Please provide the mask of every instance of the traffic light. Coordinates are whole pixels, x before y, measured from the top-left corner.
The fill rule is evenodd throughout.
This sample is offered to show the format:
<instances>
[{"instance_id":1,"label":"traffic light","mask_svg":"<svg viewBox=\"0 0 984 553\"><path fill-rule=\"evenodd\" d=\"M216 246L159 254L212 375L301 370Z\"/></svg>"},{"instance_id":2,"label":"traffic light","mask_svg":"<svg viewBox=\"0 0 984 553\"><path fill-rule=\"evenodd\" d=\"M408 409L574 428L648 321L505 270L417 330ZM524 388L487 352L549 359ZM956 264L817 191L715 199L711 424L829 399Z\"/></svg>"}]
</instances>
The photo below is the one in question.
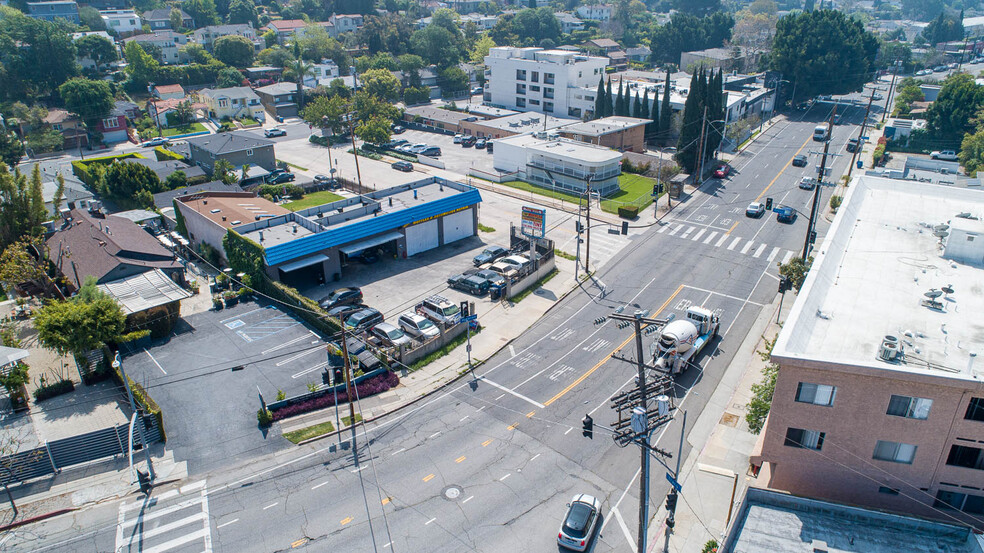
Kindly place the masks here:
<instances>
[{"instance_id":1,"label":"traffic light","mask_svg":"<svg viewBox=\"0 0 984 553\"><path fill-rule=\"evenodd\" d=\"M816 231L811 231L810 238L810 243L813 244L816 242L816 238L817 236Z\"/></svg>"},{"instance_id":2,"label":"traffic light","mask_svg":"<svg viewBox=\"0 0 984 553\"><path fill-rule=\"evenodd\" d=\"M575 225L576 231L578 234L582 233L584 229L583 224L579 221L581 220L575 220Z\"/></svg>"},{"instance_id":3,"label":"traffic light","mask_svg":"<svg viewBox=\"0 0 984 553\"><path fill-rule=\"evenodd\" d=\"M786 276L781 276L779 283L779 293L784 293L791 289L791 281Z\"/></svg>"},{"instance_id":4,"label":"traffic light","mask_svg":"<svg viewBox=\"0 0 984 553\"><path fill-rule=\"evenodd\" d=\"M667 512L671 513L671 517L675 510L678 498L677 490L672 489L667 496L665 504Z\"/></svg>"},{"instance_id":5,"label":"traffic light","mask_svg":"<svg viewBox=\"0 0 984 553\"><path fill-rule=\"evenodd\" d=\"M593 439L593 420L590 415L586 415L582 421L582 435L588 438Z\"/></svg>"},{"instance_id":6,"label":"traffic light","mask_svg":"<svg viewBox=\"0 0 984 553\"><path fill-rule=\"evenodd\" d=\"M332 380L333 385L337 385L344 380L344 375L342 367L335 367L333 370L333 382Z\"/></svg>"},{"instance_id":7,"label":"traffic light","mask_svg":"<svg viewBox=\"0 0 984 553\"><path fill-rule=\"evenodd\" d=\"M770 196L769 198L766 198L766 209L767 211L771 211L773 206L773 200Z\"/></svg>"},{"instance_id":8,"label":"traffic light","mask_svg":"<svg viewBox=\"0 0 984 553\"><path fill-rule=\"evenodd\" d=\"M623 235L627 235L629 226L627 221L623 221L622 223L621 234Z\"/></svg>"},{"instance_id":9,"label":"traffic light","mask_svg":"<svg viewBox=\"0 0 984 553\"><path fill-rule=\"evenodd\" d=\"M138 480L140 487L140 491L145 494L149 494L152 488L152 485L149 474L143 471L137 470L137 474Z\"/></svg>"},{"instance_id":10,"label":"traffic light","mask_svg":"<svg viewBox=\"0 0 984 553\"><path fill-rule=\"evenodd\" d=\"M469 304L467 301L463 301L461 302L460 303L460 310L461 316L462 318L470 316L469 315Z\"/></svg>"}]
</instances>

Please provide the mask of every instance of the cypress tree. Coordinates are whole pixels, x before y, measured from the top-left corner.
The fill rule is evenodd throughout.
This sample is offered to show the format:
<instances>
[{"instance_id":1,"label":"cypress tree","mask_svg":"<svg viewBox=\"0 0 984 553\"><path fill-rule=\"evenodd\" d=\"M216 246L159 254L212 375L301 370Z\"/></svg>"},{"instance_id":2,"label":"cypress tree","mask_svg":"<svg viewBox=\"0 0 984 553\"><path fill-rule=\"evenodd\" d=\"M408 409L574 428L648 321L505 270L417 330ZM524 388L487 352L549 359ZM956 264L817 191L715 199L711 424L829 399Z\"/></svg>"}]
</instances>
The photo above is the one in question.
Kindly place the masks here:
<instances>
[{"instance_id":1,"label":"cypress tree","mask_svg":"<svg viewBox=\"0 0 984 553\"><path fill-rule=\"evenodd\" d=\"M725 118L725 113L726 107L723 92L723 70L720 70L716 75L712 74L706 94L706 104L708 107L708 134L705 159L712 159L714 153L722 141L722 136L725 127L724 123L718 122L711 124L710 121L723 121Z\"/></svg>"},{"instance_id":2,"label":"cypress tree","mask_svg":"<svg viewBox=\"0 0 984 553\"><path fill-rule=\"evenodd\" d=\"M596 119L604 116L605 111L604 107L606 99L604 84L604 78L599 76L598 88L596 92L595 104L593 118Z\"/></svg>"},{"instance_id":3,"label":"cypress tree","mask_svg":"<svg viewBox=\"0 0 984 553\"><path fill-rule=\"evenodd\" d=\"M641 118L642 114L642 110L641 99L637 92L635 95L633 108L631 116L637 118Z\"/></svg>"},{"instance_id":4,"label":"cypress tree","mask_svg":"<svg viewBox=\"0 0 984 553\"><path fill-rule=\"evenodd\" d=\"M665 140L669 137L671 129L672 121L671 117L672 113L672 109L670 101L670 74L668 70L663 93L662 102L658 111L658 124L655 129L660 139ZM653 120L656 121L657 112L655 108L656 99L654 98Z\"/></svg>"},{"instance_id":5,"label":"cypress tree","mask_svg":"<svg viewBox=\"0 0 984 553\"><path fill-rule=\"evenodd\" d=\"M607 82L606 88L605 99L605 110L603 115L602 113L602 117L607 117L613 115L613 98L611 84L611 79L609 78Z\"/></svg>"},{"instance_id":6,"label":"cypress tree","mask_svg":"<svg viewBox=\"0 0 984 553\"><path fill-rule=\"evenodd\" d=\"M648 95L648 88L646 88L642 97L640 104L640 109L635 115L635 117L645 119L649 119L650 117Z\"/></svg>"},{"instance_id":7,"label":"cypress tree","mask_svg":"<svg viewBox=\"0 0 984 553\"><path fill-rule=\"evenodd\" d=\"M614 105L614 115L622 116L625 108L625 99L623 91L623 84L621 79L620 79L617 96Z\"/></svg>"},{"instance_id":8,"label":"cypress tree","mask_svg":"<svg viewBox=\"0 0 984 553\"><path fill-rule=\"evenodd\" d=\"M676 155L678 163L686 170L692 172L696 169L699 152L699 140L701 132L702 101L698 93L699 79L697 71L691 77L690 89L685 102L682 124L677 146L678 150Z\"/></svg>"}]
</instances>

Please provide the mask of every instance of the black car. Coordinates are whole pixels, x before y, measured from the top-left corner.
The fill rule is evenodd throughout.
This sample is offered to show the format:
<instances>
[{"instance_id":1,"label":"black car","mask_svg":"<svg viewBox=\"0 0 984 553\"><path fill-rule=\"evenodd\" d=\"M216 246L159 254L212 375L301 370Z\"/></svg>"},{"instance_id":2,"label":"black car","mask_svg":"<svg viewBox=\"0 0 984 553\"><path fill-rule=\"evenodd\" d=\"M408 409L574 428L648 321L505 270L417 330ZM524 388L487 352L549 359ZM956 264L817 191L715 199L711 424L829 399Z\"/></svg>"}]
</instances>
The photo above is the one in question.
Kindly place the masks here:
<instances>
[{"instance_id":1,"label":"black car","mask_svg":"<svg viewBox=\"0 0 984 553\"><path fill-rule=\"evenodd\" d=\"M469 269L463 274L479 277L489 281L490 285L495 286L504 286L506 281L504 277L496 272L486 269L479 270L475 269Z\"/></svg>"},{"instance_id":2,"label":"black car","mask_svg":"<svg viewBox=\"0 0 984 553\"><path fill-rule=\"evenodd\" d=\"M486 151L490 153L494 152L493 151L493 146L494 142L490 140L486 142Z\"/></svg>"},{"instance_id":3,"label":"black car","mask_svg":"<svg viewBox=\"0 0 984 553\"><path fill-rule=\"evenodd\" d=\"M477 149L485 149L487 145L487 141L484 139L478 139L475 143L474 147Z\"/></svg>"},{"instance_id":4,"label":"black car","mask_svg":"<svg viewBox=\"0 0 984 553\"><path fill-rule=\"evenodd\" d=\"M406 129L402 126L398 125L392 127L392 133L395 134L399 134L404 133Z\"/></svg>"},{"instance_id":5,"label":"black car","mask_svg":"<svg viewBox=\"0 0 984 553\"><path fill-rule=\"evenodd\" d=\"M503 247L495 245L487 247L479 254L473 258L473 263L476 267L484 264L493 262L500 258L509 254L509 250Z\"/></svg>"},{"instance_id":6,"label":"black car","mask_svg":"<svg viewBox=\"0 0 984 553\"><path fill-rule=\"evenodd\" d=\"M316 185L322 186L331 190L337 189L341 187L337 179L324 175L319 174L314 177L314 181Z\"/></svg>"},{"instance_id":7,"label":"black car","mask_svg":"<svg viewBox=\"0 0 984 553\"><path fill-rule=\"evenodd\" d=\"M482 277L457 274L449 278L447 282L450 287L468 293L479 296L485 295L489 289L490 282Z\"/></svg>"},{"instance_id":8,"label":"black car","mask_svg":"<svg viewBox=\"0 0 984 553\"><path fill-rule=\"evenodd\" d=\"M466 148L474 146L478 140L473 136L466 136L462 138L461 145L462 147Z\"/></svg>"},{"instance_id":9,"label":"black car","mask_svg":"<svg viewBox=\"0 0 984 553\"><path fill-rule=\"evenodd\" d=\"M795 209L791 207L787 206L782 206L775 210L777 214L777 221L781 223L792 223L795 221L797 214Z\"/></svg>"},{"instance_id":10,"label":"black car","mask_svg":"<svg viewBox=\"0 0 984 553\"><path fill-rule=\"evenodd\" d=\"M363 298L363 294L360 288L356 287L339 288L334 290L319 302L322 308L329 309L343 305L360 304Z\"/></svg>"},{"instance_id":11,"label":"black car","mask_svg":"<svg viewBox=\"0 0 984 553\"><path fill-rule=\"evenodd\" d=\"M294 181L296 177L294 174L288 172L284 172L272 176L268 178L267 182L270 184L280 184Z\"/></svg>"},{"instance_id":12,"label":"black car","mask_svg":"<svg viewBox=\"0 0 984 553\"><path fill-rule=\"evenodd\" d=\"M798 154L792 160L792 165L796 167L806 167L808 163L808 159L806 155Z\"/></svg>"},{"instance_id":13,"label":"black car","mask_svg":"<svg viewBox=\"0 0 984 553\"><path fill-rule=\"evenodd\" d=\"M409 162L400 160L391 164L391 168L404 172L413 172L413 165Z\"/></svg>"},{"instance_id":14,"label":"black car","mask_svg":"<svg viewBox=\"0 0 984 553\"><path fill-rule=\"evenodd\" d=\"M350 315L345 321L345 327L349 330L359 332L364 331L384 321L384 316L378 310L371 308L367 308Z\"/></svg>"},{"instance_id":15,"label":"black car","mask_svg":"<svg viewBox=\"0 0 984 553\"><path fill-rule=\"evenodd\" d=\"M368 308L368 307L360 303L359 304L349 305L340 305L328 309L328 315L332 316L342 321L348 318L352 314Z\"/></svg>"}]
</instances>

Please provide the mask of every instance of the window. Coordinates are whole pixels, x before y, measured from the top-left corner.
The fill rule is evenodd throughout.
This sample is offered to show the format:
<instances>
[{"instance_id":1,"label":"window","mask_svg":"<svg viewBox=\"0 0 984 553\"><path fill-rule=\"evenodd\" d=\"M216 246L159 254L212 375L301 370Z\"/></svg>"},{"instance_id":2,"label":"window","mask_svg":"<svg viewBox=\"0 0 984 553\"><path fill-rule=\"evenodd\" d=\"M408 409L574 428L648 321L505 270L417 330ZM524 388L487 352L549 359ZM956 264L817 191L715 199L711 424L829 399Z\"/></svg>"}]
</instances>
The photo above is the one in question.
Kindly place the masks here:
<instances>
[{"instance_id":1,"label":"window","mask_svg":"<svg viewBox=\"0 0 984 553\"><path fill-rule=\"evenodd\" d=\"M218 105L223 108L228 106L228 100L223 98L218 100Z\"/></svg>"},{"instance_id":2,"label":"window","mask_svg":"<svg viewBox=\"0 0 984 553\"><path fill-rule=\"evenodd\" d=\"M532 92L538 92L541 90L540 87L541 86L531 85L529 89Z\"/></svg>"},{"instance_id":3,"label":"window","mask_svg":"<svg viewBox=\"0 0 984 553\"><path fill-rule=\"evenodd\" d=\"M897 489L891 488L884 486L880 486L878 490L879 493L881 493L889 495L899 495L899 490Z\"/></svg>"},{"instance_id":4,"label":"window","mask_svg":"<svg viewBox=\"0 0 984 553\"><path fill-rule=\"evenodd\" d=\"M824 385L800 382L798 385L795 401L805 403L824 406L832 406L836 395L836 387L828 385Z\"/></svg>"},{"instance_id":5,"label":"window","mask_svg":"<svg viewBox=\"0 0 984 553\"><path fill-rule=\"evenodd\" d=\"M112 129L119 128L119 123L118 118L114 117L110 117L112 118L107 118L102 121L102 124L105 129Z\"/></svg>"},{"instance_id":6,"label":"window","mask_svg":"<svg viewBox=\"0 0 984 553\"><path fill-rule=\"evenodd\" d=\"M535 71L531 73L531 82L539 82L539 73Z\"/></svg>"},{"instance_id":7,"label":"window","mask_svg":"<svg viewBox=\"0 0 984 553\"><path fill-rule=\"evenodd\" d=\"M522 84L517 84L516 87L516 93L519 94L525 94L526 92L526 85Z\"/></svg>"},{"instance_id":8,"label":"window","mask_svg":"<svg viewBox=\"0 0 984 553\"><path fill-rule=\"evenodd\" d=\"M529 102L530 105L540 105L540 101L535 99L530 99Z\"/></svg>"},{"instance_id":9,"label":"window","mask_svg":"<svg viewBox=\"0 0 984 553\"><path fill-rule=\"evenodd\" d=\"M945 490L938 490L933 507L937 508L958 510L972 514L984 514L984 497Z\"/></svg>"},{"instance_id":10,"label":"window","mask_svg":"<svg viewBox=\"0 0 984 553\"><path fill-rule=\"evenodd\" d=\"M253 154L253 150L251 149L247 149L246 151L246 155L248 156L252 156Z\"/></svg>"},{"instance_id":11,"label":"window","mask_svg":"<svg viewBox=\"0 0 984 553\"><path fill-rule=\"evenodd\" d=\"M550 99L554 98L554 89L552 88L545 88L544 91L544 97Z\"/></svg>"},{"instance_id":12,"label":"window","mask_svg":"<svg viewBox=\"0 0 984 553\"><path fill-rule=\"evenodd\" d=\"M959 445L952 445L946 461L947 465L969 468L980 470L984 470L984 451L979 448Z\"/></svg>"},{"instance_id":13,"label":"window","mask_svg":"<svg viewBox=\"0 0 984 553\"><path fill-rule=\"evenodd\" d=\"M524 98L516 98L516 106L522 108L526 107L526 99Z\"/></svg>"},{"instance_id":14,"label":"window","mask_svg":"<svg viewBox=\"0 0 984 553\"><path fill-rule=\"evenodd\" d=\"M544 73L544 84L554 84L554 80L555 76L553 73Z\"/></svg>"},{"instance_id":15,"label":"window","mask_svg":"<svg viewBox=\"0 0 984 553\"><path fill-rule=\"evenodd\" d=\"M816 431L791 428L787 428L784 446L813 449L818 451L822 449L825 433Z\"/></svg>"},{"instance_id":16,"label":"window","mask_svg":"<svg viewBox=\"0 0 984 553\"><path fill-rule=\"evenodd\" d=\"M554 104L551 102L544 102L543 104L543 108L545 112L553 112L554 110Z\"/></svg>"},{"instance_id":17,"label":"window","mask_svg":"<svg viewBox=\"0 0 984 553\"><path fill-rule=\"evenodd\" d=\"M922 420L927 419L932 405L932 400L923 398L919 398L897 395L892 395L888 406L887 413L889 415Z\"/></svg>"},{"instance_id":18,"label":"window","mask_svg":"<svg viewBox=\"0 0 984 553\"><path fill-rule=\"evenodd\" d=\"M911 464L913 462L917 446L909 444L878 440L873 455L874 459L907 464Z\"/></svg>"},{"instance_id":19,"label":"window","mask_svg":"<svg viewBox=\"0 0 984 553\"><path fill-rule=\"evenodd\" d=\"M524 70L518 70L517 68L516 73L516 79L519 80L525 81L526 79L526 71Z\"/></svg>"},{"instance_id":20,"label":"window","mask_svg":"<svg viewBox=\"0 0 984 553\"><path fill-rule=\"evenodd\" d=\"M984 421L984 398L979 398L975 397L970 400L965 416L965 419L979 421Z\"/></svg>"}]
</instances>

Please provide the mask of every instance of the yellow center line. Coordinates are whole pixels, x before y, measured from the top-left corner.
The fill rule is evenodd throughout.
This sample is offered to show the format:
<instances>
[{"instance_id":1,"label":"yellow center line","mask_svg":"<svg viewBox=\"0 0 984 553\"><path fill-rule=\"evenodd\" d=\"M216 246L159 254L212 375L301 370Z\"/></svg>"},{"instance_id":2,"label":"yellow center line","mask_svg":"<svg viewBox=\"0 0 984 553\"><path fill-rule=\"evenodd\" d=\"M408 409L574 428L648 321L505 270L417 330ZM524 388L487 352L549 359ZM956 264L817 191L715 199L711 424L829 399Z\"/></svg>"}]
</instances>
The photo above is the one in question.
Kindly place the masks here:
<instances>
[{"instance_id":1,"label":"yellow center line","mask_svg":"<svg viewBox=\"0 0 984 553\"><path fill-rule=\"evenodd\" d=\"M489 439L487 440L481 444L484 448L485 447L492 443L494 441L491 439Z\"/></svg>"},{"instance_id":2,"label":"yellow center line","mask_svg":"<svg viewBox=\"0 0 984 553\"><path fill-rule=\"evenodd\" d=\"M347 517L343 519L339 522L343 525L345 525L353 521L354 519L351 517Z\"/></svg>"},{"instance_id":3,"label":"yellow center line","mask_svg":"<svg viewBox=\"0 0 984 553\"><path fill-rule=\"evenodd\" d=\"M436 475L432 473L424 477L423 480L424 482L428 482L434 478L435 476Z\"/></svg>"},{"instance_id":4,"label":"yellow center line","mask_svg":"<svg viewBox=\"0 0 984 553\"><path fill-rule=\"evenodd\" d=\"M791 165L792 157L791 157L779 172L765 188L755 199L756 202L760 200L788 167ZM793 157L800 154L800 153L813 138L807 138L803 144L796 152Z\"/></svg>"},{"instance_id":5,"label":"yellow center line","mask_svg":"<svg viewBox=\"0 0 984 553\"><path fill-rule=\"evenodd\" d=\"M518 425L518 423L515 423L507 427L507 430L514 430Z\"/></svg>"},{"instance_id":6,"label":"yellow center line","mask_svg":"<svg viewBox=\"0 0 984 553\"><path fill-rule=\"evenodd\" d=\"M381 500L382 505L386 505L390 503L391 499L388 497L384 498Z\"/></svg>"},{"instance_id":7,"label":"yellow center line","mask_svg":"<svg viewBox=\"0 0 984 553\"><path fill-rule=\"evenodd\" d=\"M302 538L291 543L291 548L296 548L302 545L307 542L307 538Z\"/></svg>"},{"instance_id":8,"label":"yellow center line","mask_svg":"<svg viewBox=\"0 0 984 553\"><path fill-rule=\"evenodd\" d=\"M548 406L566 394L571 390L582 382L608 361L611 357L611 355L617 352L632 340L634 336L630 336L618 346L608 355L600 361L593 367L557 394L548 400L544 402L544 406ZM663 311L676 296L683 290L684 286L681 284L669 298L659 307L652 313L656 316Z\"/></svg>"},{"instance_id":9,"label":"yellow center line","mask_svg":"<svg viewBox=\"0 0 984 553\"><path fill-rule=\"evenodd\" d=\"M725 232L725 235L730 235L731 232L738 226L739 222L737 221L736 221L729 230Z\"/></svg>"},{"instance_id":10,"label":"yellow center line","mask_svg":"<svg viewBox=\"0 0 984 553\"><path fill-rule=\"evenodd\" d=\"M461 456L455 460L456 463L460 463L464 461L466 458L466 456Z\"/></svg>"},{"instance_id":11,"label":"yellow center line","mask_svg":"<svg viewBox=\"0 0 984 553\"><path fill-rule=\"evenodd\" d=\"M528 418L532 418L534 416L535 412L536 411L530 411L530 412L526 414L527 419Z\"/></svg>"}]
</instances>

